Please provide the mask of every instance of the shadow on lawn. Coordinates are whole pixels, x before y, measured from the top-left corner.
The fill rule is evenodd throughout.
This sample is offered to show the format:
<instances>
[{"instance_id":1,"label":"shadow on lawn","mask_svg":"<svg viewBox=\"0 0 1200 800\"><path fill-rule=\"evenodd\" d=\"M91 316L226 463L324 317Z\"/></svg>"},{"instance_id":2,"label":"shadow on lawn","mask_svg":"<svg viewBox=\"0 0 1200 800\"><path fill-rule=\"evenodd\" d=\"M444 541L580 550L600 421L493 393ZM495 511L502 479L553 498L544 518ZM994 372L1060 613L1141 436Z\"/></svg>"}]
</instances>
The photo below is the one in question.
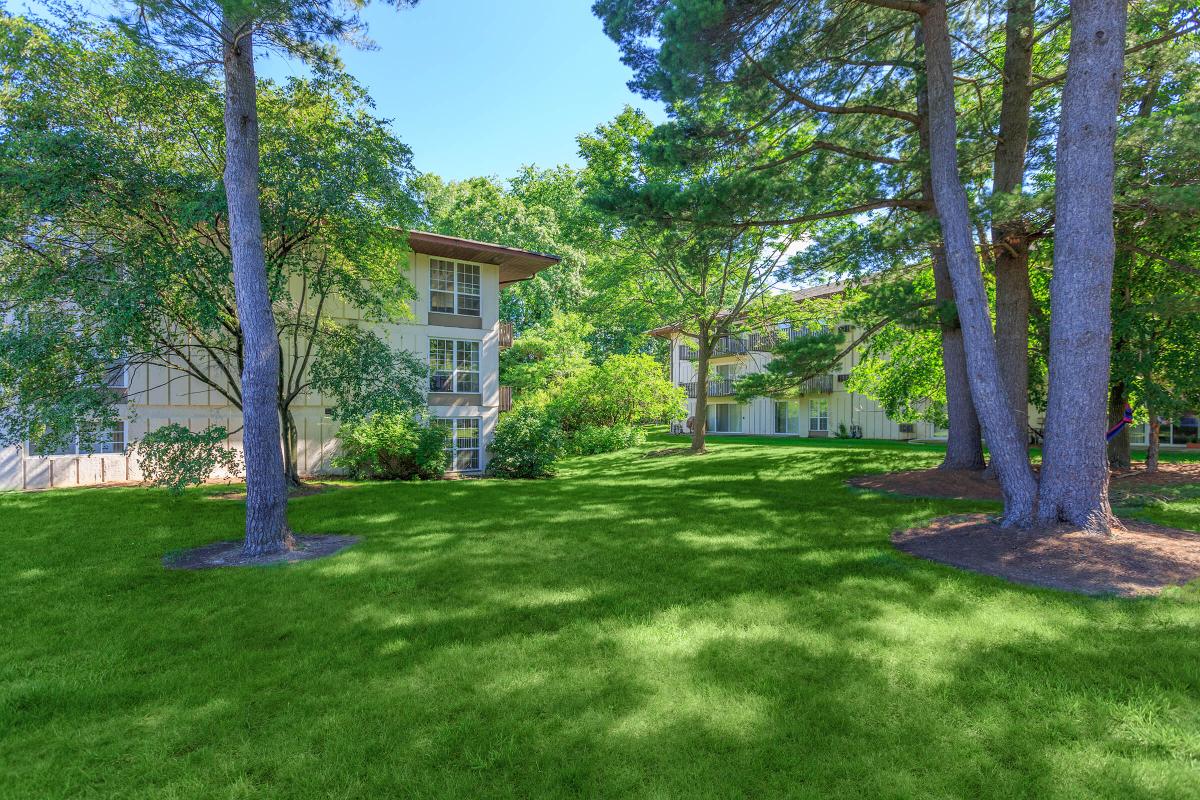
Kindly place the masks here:
<instances>
[{"instance_id":1,"label":"shadow on lawn","mask_svg":"<svg viewBox=\"0 0 1200 800\"><path fill-rule=\"evenodd\" d=\"M54 788L56 736L70 734L58 755L84 774L104 775L107 789L202 795L218 788L275 796L406 793L425 796L1068 796L1088 793L1130 797L1184 788L1197 751L1186 733L1200 688L1194 664L1196 605L1090 599L1025 589L897 555L888 544L888 532L946 512L987 509L989 504L904 499L850 492L842 483L848 475L918 466L934 457L886 448L773 447L718 441L711 456L646 459L627 453L571 461L556 481L377 484L292 501L291 523L304 533L355 533L364 542L335 559L267 571L167 574L156 565L162 551L228 537L240 527L240 506L204 502L199 492L176 501L139 490L0 499L0 512L20 507L14 557L4 569L15 645L3 656L24 678L10 694L17 757L47 750L50 759L29 771L31 786ZM68 748L82 737L97 744L87 754Z\"/></svg>"}]
</instances>

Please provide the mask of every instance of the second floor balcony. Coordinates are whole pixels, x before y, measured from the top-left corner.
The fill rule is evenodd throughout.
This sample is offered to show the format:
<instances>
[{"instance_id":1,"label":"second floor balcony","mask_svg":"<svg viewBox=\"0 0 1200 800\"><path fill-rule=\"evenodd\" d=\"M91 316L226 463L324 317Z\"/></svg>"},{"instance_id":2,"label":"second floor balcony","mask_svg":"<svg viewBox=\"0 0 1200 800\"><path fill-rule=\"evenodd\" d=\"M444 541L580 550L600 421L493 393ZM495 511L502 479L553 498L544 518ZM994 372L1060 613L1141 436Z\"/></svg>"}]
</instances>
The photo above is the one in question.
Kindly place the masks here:
<instances>
[{"instance_id":1,"label":"second floor balcony","mask_svg":"<svg viewBox=\"0 0 1200 800\"><path fill-rule=\"evenodd\" d=\"M815 376L804 381L801 385L798 393L802 396L812 394L828 394L834 391L834 377L828 374ZM725 377L710 379L707 383L707 397L723 397L735 395L734 385L739 378ZM696 398L697 381L691 381L679 384L684 388L688 398Z\"/></svg>"},{"instance_id":2,"label":"second floor balcony","mask_svg":"<svg viewBox=\"0 0 1200 800\"><path fill-rule=\"evenodd\" d=\"M811 335L813 332L806 328L796 330L791 328L783 330L774 330L767 332L756 332L745 334L735 334L721 337L714 348L712 358L730 355L740 355L755 352L770 352L779 343ZM698 359L698 348L688 344L679 344L679 356L681 360L693 361Z\"/></svg>"}]
</instances>

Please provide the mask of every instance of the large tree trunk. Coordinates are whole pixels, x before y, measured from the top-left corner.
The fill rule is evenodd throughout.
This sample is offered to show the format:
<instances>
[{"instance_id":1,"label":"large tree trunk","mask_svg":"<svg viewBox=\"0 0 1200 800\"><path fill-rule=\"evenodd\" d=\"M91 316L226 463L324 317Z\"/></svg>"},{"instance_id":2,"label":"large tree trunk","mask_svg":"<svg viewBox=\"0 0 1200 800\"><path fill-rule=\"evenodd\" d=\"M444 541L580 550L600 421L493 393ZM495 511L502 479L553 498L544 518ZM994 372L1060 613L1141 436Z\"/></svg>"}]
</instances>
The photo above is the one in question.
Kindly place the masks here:
<instances>
[{"instance_id":1,"label":"large tree trunk","mask_svg":"<svg viewBox=\"0 0 1200 800\"><path fill-rule=\"evenodd\" d=\"M980 426L971 396L961 329L954 304L954 292L943 247L939 244L931 248L931 257L942 349L942 358L947 404L948 430L946 454L938 469L982 470L985 466ZM919 85L917 97L919 143L924 154L929 152L928 85L923 81ZM930 170L926 167L922 171L922 195L933 207L928 213L935 221L937 217ZM916 45L921 47L923 40L923 28L919 23L915 30Z\"/></svg>"},{"instance_id":2,"label":"large tree trunk","mask_svg":"<svg viewBox=\"0 0 1200 800\"><path fill-rule=\"evenodd\" d=\"M986 466L983 451L980 423L972 400L962 331L954 307L954 293L943 249L937 245L932 253L936 297L940 320L943 366L946 386L948 429L946 454L939 469L983 470Z\"/></svg>"},{"instance_id":3,"label":"large tree trunk","mask_svg":"<svg viewBox=\"0 0 1200 800\"><path fill-rule=\"evenodd\" d=\"M945 0L931 0L922 20L930 115L930 162L932 184L964 342L972 397L988 444L1005 501L1004 526L1026 526L1032 523L1037 486L1029 463L1025 432L1014 425L1009 400L1001 379L988 299L971 231L971 224L966 194L958 170L953 68Z\"/></svg>"},{"instance_id":4,"label":"large tree trunk","mask_svg":"<svg viewBox=\"0 0 1200 800\"><path fill-rule=\"evenodd\" d=\"M1054 274L1051 285L1050 361L1046 433L1038 506L1038 521L1047 526L1062 522L1100 532L1111 531L1113 520L1108 500L1109 471L1105 454L1106 404L1110 365L1111 293L1115 247L1113 221L1114 150L1118 102L1121 93L1127 8L1124 0L1072 0L1069 57L1057 146L1055 214Z\"/></svg>"},{"instance_id":5,"label":"large tree trunk","mask_svg":"<svg viewBox=\"0 0 1200 800\"><path fill-rule=\"evenodd\" d=\"M259 193L259 142L251 25L225 23L223 32L227 40L224 46L226 159L224 179L228 208L231 253L236 303L244 339L244 363L242 377L243 442L247 484L247 497L244 553L257 556L285 549L292 543L287 524L287 494L281 446L277 398L280 365L278 340L269 293L262 240Z\"/></svg>"},{"instance_id":6,"label":"large tree trunk","mask_svg":"<svg viewBox=\"0 0 1200 800\"><path fill-rule=\"evenodd\" d=\"M290 408L285 407L280 409L282 432L285 480L289 489L303 486L298 471L298 428Z\"/></svg>"},{"instance_id":7,"label":"large tree trunk","mask_svg":"<svg viewBox=\"0 0 1200 800\"><path fill-rule=\"evenodd\" d=\"M710 362L713 346L710 326L706 323L700 323L699 330L697 352L696 390L691 449L692 453L706 453L706 438L708 394L707 389Z\"/></svg>"},{"instance_id":8,"label":"large tree trunk","mask_svg":"<svg viewBox=\"0 0 1200 800\"><path fill-rule=\"evenodd\" d=\"M1028 436L1028 369L1030 296L1029 285L1030 238L1021 219L1008 220L1001 218L992 225L996 287L996 318L995 333L1001 375L1013 410L1015 424ZM1031 87L1035 0L1009 0L1006 21L1006 37L998 137L993 166L993 195L1007 194L1019 191L1023 186L1030 121Z\"/></svg>"}]
</instances>

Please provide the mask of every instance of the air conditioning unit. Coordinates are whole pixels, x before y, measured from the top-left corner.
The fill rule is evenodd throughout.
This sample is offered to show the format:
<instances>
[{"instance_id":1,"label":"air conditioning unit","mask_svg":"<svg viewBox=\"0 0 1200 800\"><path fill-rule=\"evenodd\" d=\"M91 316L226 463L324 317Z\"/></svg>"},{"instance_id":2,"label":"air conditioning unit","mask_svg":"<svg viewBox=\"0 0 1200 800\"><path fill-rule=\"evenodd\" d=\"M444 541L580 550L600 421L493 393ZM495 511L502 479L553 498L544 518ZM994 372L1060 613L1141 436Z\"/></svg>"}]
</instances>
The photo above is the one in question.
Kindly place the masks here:
<instances>
[{"instance_id":1,"label":"air conditioning unit","mask_svg":"<svg viewBox=\"0 0 1200 800\"><path fill-rule=\"evenodd\" d=\"M852 329L852 325L848 324L843 324L838 326L838 331L842 333L849 333Z\"/></svg>"},{"instance_id":2,"label":"air conditioning unit","mask_svg":"<svg viewBox=\"0 0 1200 800\"><path fill-rule=\"evenodd\" d=\"M908 433L910 434L915 432L915 427L913 423L901 423L897 426L900 433Z\"/></svg>"},{"instance_id":3,"label":"air conditioning unit","mask_svg":"<svg viewBox=\"0 0 1200 800\"><path fill-rule=\"evenodd\" d=\"M841 373L837 375L837 383L844 383L848 381L850 374L848 373Z\"/></svg>"}]
</instances>

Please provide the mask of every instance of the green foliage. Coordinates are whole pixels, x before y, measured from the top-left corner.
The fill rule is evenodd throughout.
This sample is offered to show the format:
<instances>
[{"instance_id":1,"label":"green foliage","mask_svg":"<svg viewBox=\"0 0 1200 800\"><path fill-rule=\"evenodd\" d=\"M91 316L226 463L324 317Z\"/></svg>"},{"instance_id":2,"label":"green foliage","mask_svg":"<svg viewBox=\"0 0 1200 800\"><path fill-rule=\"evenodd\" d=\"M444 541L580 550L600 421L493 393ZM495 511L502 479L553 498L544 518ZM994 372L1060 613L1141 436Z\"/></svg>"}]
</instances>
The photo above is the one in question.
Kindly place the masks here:
<instances>
[{"instance_id":1,"label":"green foliage","mask_svg":"<svg viewBox=\"0 0 1200 800\"><path fill-rule=\"evenodd\" d=\"M435 479L442 476L448 467L447 432L439 426L425 424L410 412L377 413L364 419L357 419L342 424L338 434L341 444L341 454L333 459L333 466L347 470L355 478L389 480Z\"/></svg>"},{"instance_id":2,"label":"green foliage","mask_svg":"<svg viewBox=\"0 0 1200 800\"><path fill-rule=\"evenodd\" d=\"M219 468L234 476L241 475L242 463L238 452L224 445L228 435L225 427L213 426L194 432L178 424L172 423L157 428L146 434L137 444L138 463L146 481L166 489L173 495L180 495L185 487L202 484Z\"/></svg>"},{"instance_id":3,"label":"green foliage","mask_svg":"<svg viewBox=\"0 0 1200 800\"><path fill-rule=\"evenodd\" d=\"M333 419L341 421L360 419L376 414L391 415L424 407L428 364L408 351L393 349L375 332L351 325L341 325L326 321L311 369L310 389L335 400L330 413Z\"/></svg>"},{"instance_id":4,"label":"green foliage","mask_svg":"<svg viewBox=\"0 0 1200 800\"><path fill-rule=\"evenodd\" d=\"M567 441L566 450L572 455L586 456L613 452L638 445L645 441L645 430L641 427L626 425L603 426L593 425L584 425L571 433Z\"/></svg>"},{"instance_id":5,"label":"green foliage","mask_svg":"<svg viewBox=\"0 0 1200 800\"><path fill-rule=\"evenodd\" d=\"M517 394L533 390L543 390L580 372L589 366L590 346L588 340L593 331L592 325L577 313L555 312L547 323L535 325L513 341L513 345L502 352L500 358L500 383L513 387Z\"/></svg>"},{"instance_id":6,"label":"green foliage","mask_svg":"<svg viewBox=\"0 0 1200 800\"><path fill-rule=\"evenodd\" d=\"M778 397L794 395L802 389L805 381L828 372L842 352L846 337L835 329L820 329L782 341L772 349L773 357L761 372L750 373L735 383L736 397L742 402L758 396Z\"/></svg>"},{"instance_id":7,"label":"green foliage","mask_svg":"<svg viewBox=\"0 0 1200 800\"><path fill-rule=\"evenodd\" d=\"M845 389L873 398L891 419L897 422L927 421L944 428L947 424L945 377L941 357L941 342L939 330L929 327L912 329L901 325L889 324L875 334L869 348L861 354Z\"/></svg>"},{"instance_id":8,"label":"green foliage","mask_svg":"<svg viewBox=\"0 0 1200 800\"><path fill-rule=\"evenodd\" d=\"M0 68L4 73L4 135L0 137L0 314L13 309L46 310L36 323L0 339L0 371L29 377L2 383L12 414L4 421L6 438L66 427L73 415L85 426L101 425L101 400L113 401L96 379L117 353L135 367L168 368L212 389L235 407L240 406L240 323L237 314L228 244L229 228L222 172L225 143L221 86L176 69L166 57L125 30L115 31L74 19L52 26L4 16L0 22ZM356 308L368 322L402 320L415 291L402 268L408 258L404 232L416 216L409 151L371 110L371 99L349 77L330 68L314 78L259 83L261 213L268 278L284 364L280 408L307 391L312 357L345 350L345 337L326 321L333 299ZM367 370L362 387L350 386L358 374L346 369L337 383L348 398L370 395L379 373ZM70 320L50 320L60 309L70 309Z\"/></svg>"},{"instance_id":9,"label":"green foliage","mask_svg":"<svg viewBox=\"0 0 1200 800\"><path fill-rule=\"evenodd\" d=\"M547 402L547 408L561 423L564 430L571 432L587 427L633 426L667 421L685 414L685 391L666 378L662 365L648 355L613 355L601 364L591 366L564 381L553 390Z\"/></svg>"},{"instance_id":10,"label":"green foliage","mask_svg":"<svg viewBox=\"0 0 1200 800\"><path fill-rule=\"evenodd\" d=\"M532 404L520 404L501 416L496 426L494 437L488 446L490 456L487 469L489 475L507 478L539 478L553 476L555 464L564 452L564 436L558 420L545 409Z\"/></svg>"}]
</instances>

